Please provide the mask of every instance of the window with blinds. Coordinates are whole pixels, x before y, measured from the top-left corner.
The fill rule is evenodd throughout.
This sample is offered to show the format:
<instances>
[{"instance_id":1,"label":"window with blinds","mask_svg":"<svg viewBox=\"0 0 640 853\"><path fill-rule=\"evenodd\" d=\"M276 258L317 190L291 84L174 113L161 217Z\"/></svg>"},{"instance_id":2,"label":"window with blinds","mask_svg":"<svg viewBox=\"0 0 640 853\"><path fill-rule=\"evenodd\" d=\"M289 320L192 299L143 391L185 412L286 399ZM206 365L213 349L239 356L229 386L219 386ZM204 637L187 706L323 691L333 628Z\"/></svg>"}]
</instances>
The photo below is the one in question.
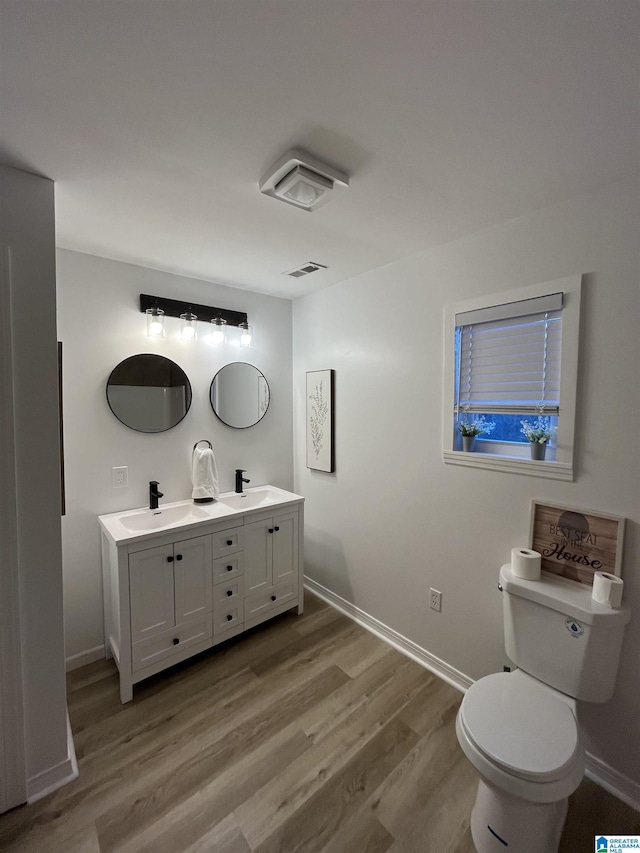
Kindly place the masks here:
<instances>
[{"instance_id":1,"label":"window with blinds","mask_svg":"<svg viewBox=\"0 0 640 853\"><path fill-rule=\"evenodd\" d=\"M456 383L453 415L457 417L467 413L558 416L560 402L563 292L456 314Z\"/></svg>"},{"instance_id":2,"label":"window with blinds","mask_svg":"<svg viewBox=\"0 0 640 853\"><path fill-rule=\"evenodd\" d=\"M581 291L582 274L477 297L444 306L443 463L556 480L573 481L574 443L578 381ZM544 460L535 457L528 435L540 425L552 433ZM464 439L475 436L473 444Z\"/></svg>"}]
</instances>

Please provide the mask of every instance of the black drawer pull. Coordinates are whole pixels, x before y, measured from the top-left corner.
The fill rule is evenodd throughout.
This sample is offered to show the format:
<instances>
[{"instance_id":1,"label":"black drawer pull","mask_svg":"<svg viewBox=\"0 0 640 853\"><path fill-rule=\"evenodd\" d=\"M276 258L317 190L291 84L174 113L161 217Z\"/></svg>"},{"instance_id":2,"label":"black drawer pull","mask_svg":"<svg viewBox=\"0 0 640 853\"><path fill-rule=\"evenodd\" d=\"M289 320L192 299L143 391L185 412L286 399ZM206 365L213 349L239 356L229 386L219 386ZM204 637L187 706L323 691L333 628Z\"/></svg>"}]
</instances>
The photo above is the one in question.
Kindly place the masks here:
<instances>
[{"instance_id":1,"label":"black drawer pull","mask_svg":"<svg viewBox=\"0 0 640 853\"><path fill-rule=\"evenodd\" d=\"M174 637L172 641L174 646L175 645L179 644L179 638L176 637L175 639Z\"/></svg>"},{"instance_id":2,"label":"black drawer pull","mask_svg":"<svg viewBox=\"0 0 640 853\"><path fill-rule=\"evenodd\" d=\"M273 529L274 528L269 528L268 531L269 534L272 534L274 532Z\"/></svg>"},{"instance_id":3,"label":"black drawer pull","mask_svg":"<svg viewBox=\"0 0 640 853\"><path fill-rule=\"evenodd\" d=\"M172 563L174 561L174 557L172 556L168 556L167 558L167 562L170 563Z\"/></svg>"},{"instance_id":4,"label":"black drawer pull","mask_svg":"<svg viewBox=\"0 0 640 853\"><path fill-rule=\"evenodd\" d=\"M279 531L280 527L279 529L279 526L275 526L275 528L274 528L276 532Z\"/></svg>"},{"instance_id":5,"label":"black drawer pull","mask_svg":"<svg viewBox=\"0 0 640 853\"><path fill-rule=\"evenodd\" d=\"M231 565L227 565L226 569L228 570L226 571L231 571L233 570L233 566Z\"/></svg>"},{"instance_id":6,"label":"black drawer pull","mask_svg":"<svg viewBox=\"0 0 640 853\"><path fill-rule=\"evenodd\" d=\"M226 595L229 597L233 595L233 591L230 589L226 591Z\"/></svg>"},{"instance_id":7,"label":"black drawer pull","mask_svg":"<svg viewBox=\"0 0 640 853\"><path fill-rule=\"evenodd\" d=\"M231 546L233 544L233 540L228 539L226 542L227 546Z\"/></svg>"},{"instance_id":8,"label":"black drawer pull","mask_svg":"<svg viewBox=\"0 0 640 853\"><path fill-rule=\"evenodd\" d=\"M271 600L275 602L276 601L276 597L277 596L273 595L271 596Z\"/></svg>"},{"instance_id":9,"label":"black drawer pull","mask_svg":"<svg viewBox=\"0 0 640 853\"><path fill-rule=\"evenodd\" d=\"M227 617L227 621L232 621L233 617L231 614L228 614Z\"/></svg>"},{"instance_id":10,"label":"black drawer pull","mask_svg":"<svg viewBox=\"0 0 640 853\"><path fill-rule=\"evenodd\" d=\"M181 561L183 559L183 555L181 554L176 555L176 561Z\"/></svg>"}]
</instances>

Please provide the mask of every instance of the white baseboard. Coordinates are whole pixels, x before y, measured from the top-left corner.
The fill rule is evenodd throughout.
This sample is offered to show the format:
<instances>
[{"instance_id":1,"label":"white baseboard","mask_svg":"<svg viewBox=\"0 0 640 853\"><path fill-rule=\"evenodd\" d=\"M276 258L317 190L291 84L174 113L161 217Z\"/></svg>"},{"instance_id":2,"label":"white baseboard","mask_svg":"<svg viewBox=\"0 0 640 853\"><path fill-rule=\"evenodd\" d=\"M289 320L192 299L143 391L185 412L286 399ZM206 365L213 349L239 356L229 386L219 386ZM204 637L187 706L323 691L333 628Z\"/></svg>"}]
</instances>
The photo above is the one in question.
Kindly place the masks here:
<instances>
[{"instance_id":1,"label":"white baseboard","mask_svg":"<svg viewBox=\"0 0 640 853\"><path fill-rule=\"evenodd\" d=\"M59 764L27 780L27 803L31 804L37 801L63 786L74 780L78 777L78 767L68 713L67 711L67 758Z\"/></svg>"},{"instance_id":2,"label":"white baseboard","mask_svg":"<svg viewBox=\"0 0 640 853\"><path fill-rule=\"evenodd\" d=\"M586 776L636 811L640 811L640 784L624 775L593 755L587 753L586 768Z\"/></svg>"},{"instance_id":3,"label":"white baseboard","mask_svg":"<svg viewBox=\"0 0 640 853\"><path fill-rule=\"evenodd\" d=\"M305 577L304 586L311 592L375 635L429 670L455 688L464 693L474 681L412 641L310 578Z\"/></svg>"},{"instance_id":4,"label":"white baseboard","mask_svg":"<svg viewBox=\"0 0 640 853\"><path fill-rule=\"evenodd\" d=\"M425 667L455 688L464 692L473 684L473 680L405 637L354 605L310 578L305 577L304 582L305 588L401 652ZM629 778L592 755L587 754L586 771L587 777L629 806L640 811L640 784Z\"/></svg>"},{"instance_id":5,"label":"white baseboard","mask_svg":"<svg viewBox=\"0 0 640 853\"><path fill-rule=\"evenodd\" d=\"M105 648L103 644L86 651L66 658L65 661L65 667L67 672L71 671L101 659L105 657Z\"/></svg>"}]
</instances>

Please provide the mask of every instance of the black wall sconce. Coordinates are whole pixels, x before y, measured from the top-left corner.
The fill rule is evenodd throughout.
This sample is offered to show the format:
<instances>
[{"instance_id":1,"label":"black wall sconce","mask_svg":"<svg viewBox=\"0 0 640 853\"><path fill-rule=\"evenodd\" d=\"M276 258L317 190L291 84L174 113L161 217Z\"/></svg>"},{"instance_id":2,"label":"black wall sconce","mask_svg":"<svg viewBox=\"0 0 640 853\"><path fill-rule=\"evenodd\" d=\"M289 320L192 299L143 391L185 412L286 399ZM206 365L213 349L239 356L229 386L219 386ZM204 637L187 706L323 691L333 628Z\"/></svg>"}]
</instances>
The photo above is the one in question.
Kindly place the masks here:
<instances>
[{"instance_id":1,"label":"black wall sconce","mask_svg":"<svg viewBox=\"0 0 640 853\"><path fill-rule=\"evenodd\" d=\"M227 326L239 327L242 332L242 346L251 346L250 327L248 323L248 315L244 312L237 311L144 294L140 294L140 311L147 315L147 335L154 337L164 337L164 317L168 316L182 319L182 331L181 336L183 340L195 340L195 321L208 322L212 324L212 341L217 344L226 340L224 332Z\"/></svg>"}]
</instances>

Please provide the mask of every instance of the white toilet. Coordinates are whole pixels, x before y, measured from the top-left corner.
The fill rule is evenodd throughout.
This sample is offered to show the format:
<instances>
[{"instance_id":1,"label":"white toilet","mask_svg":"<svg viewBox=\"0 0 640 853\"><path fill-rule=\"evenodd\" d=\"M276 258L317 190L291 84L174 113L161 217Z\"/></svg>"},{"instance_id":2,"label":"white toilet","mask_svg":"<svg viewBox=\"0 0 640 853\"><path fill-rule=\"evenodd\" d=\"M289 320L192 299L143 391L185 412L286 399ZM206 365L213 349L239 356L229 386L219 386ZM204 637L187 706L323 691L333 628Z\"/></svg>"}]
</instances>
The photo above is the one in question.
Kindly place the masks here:
<instances>
[{"instance_id":1,"label":"white toilet","mask_svg":"<svg viewBox=\"0 0 640 853\"><path fill-rule=\"evenodd\" d=\"M584 755L575 713L575 700L605 702L612 698L625 624L631 619L628 608L612 609L591 599L591 587L545 574L535 582L514 577L508 564L500 569L506 654L519 668L513 672L491 674L471 685L461 704L456 721L456 732L462 749L481 776L471 818L471 831L477 853L557 853L566 815L569 795L577 788L584 774Z\"/></svg>"}]
</instances>

